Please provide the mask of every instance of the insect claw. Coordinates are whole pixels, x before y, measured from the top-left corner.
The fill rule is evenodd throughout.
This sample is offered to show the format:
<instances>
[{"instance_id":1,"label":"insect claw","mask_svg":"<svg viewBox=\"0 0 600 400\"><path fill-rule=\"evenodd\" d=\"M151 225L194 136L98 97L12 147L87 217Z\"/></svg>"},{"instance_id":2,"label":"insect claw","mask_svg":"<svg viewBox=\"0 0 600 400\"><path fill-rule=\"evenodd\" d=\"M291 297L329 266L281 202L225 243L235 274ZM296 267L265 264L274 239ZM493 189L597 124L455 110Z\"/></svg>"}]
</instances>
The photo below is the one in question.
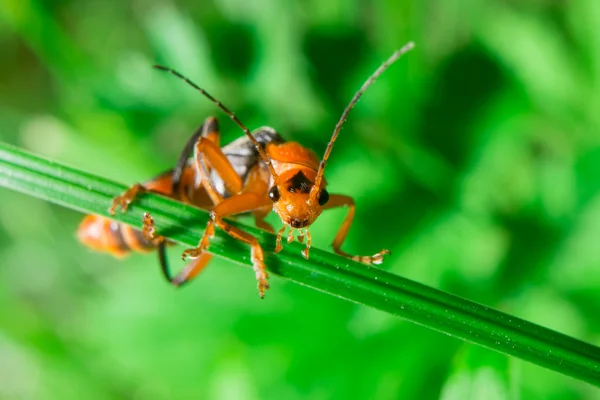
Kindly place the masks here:
<instances>
[{"instance_id":1,"label":"insect claw","mask_svg":"<svg viewBox=\"0 0 600 400\"><path fill-rule=\"evenodd\" d=\"M270 288L267 278L268 280L268 275L265 271L260 269L256 269L256 277L258 282L257 284L260 298L264 300L265 292L265 291L269 289Z\"/></svg>"},{"instance_id":2,"label":"insect claw","mask_svg":"<svg viewBox=\"0 0 600 400\"><path fill-rule=\"evenodd\" d=\"M202 249L200 248L193 248L191 249L186 249L182 254L182 260L185 261L189 258L190 259L197 259L202 253Z\"/></svg>"},{"instance_id":3,"label":"insect claw","mask_svg":"<svg viewBox=\"0 0 600 400\"><path fill-rule=\"evenodd\" d=\"M270 287L267 281L266 280L264 281L259 281L258 285L259 295L261 299L264 299L265 295L265 291L269 289Z\"/></svg>"},{"instance_id":4,"label":"insect claw","mask_svg":"<svg viewBox=\"0 0 600 400\"><path fill-rule=\"evenodd\" d=\"M375 265L379 265L383 263L384 257L386 255L392 254L391 253L389 250L385 249L376 254L371 257L371 263Z\"/></svg>"}]
</instances>

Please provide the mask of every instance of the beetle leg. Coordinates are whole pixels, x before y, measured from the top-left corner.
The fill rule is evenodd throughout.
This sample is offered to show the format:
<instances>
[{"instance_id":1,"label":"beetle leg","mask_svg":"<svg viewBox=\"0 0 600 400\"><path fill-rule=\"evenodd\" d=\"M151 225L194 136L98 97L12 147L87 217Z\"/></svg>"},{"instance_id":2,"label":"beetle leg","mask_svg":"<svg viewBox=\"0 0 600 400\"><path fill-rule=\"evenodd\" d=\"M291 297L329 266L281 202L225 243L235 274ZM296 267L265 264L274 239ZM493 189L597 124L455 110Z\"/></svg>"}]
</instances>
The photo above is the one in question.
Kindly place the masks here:
<instances>
[{"instance_id":1,"label":"beetle leg","mask_svg":"<svg viewBox=\"0 0 600 400\"><path fill-rule=\"evenodd\" d=\"M218 146L205 138L201 137L195 145L195 166L205 189L215 205L211 213L211 220L207 225L204 234L196 248L185 250L181 257L200 258L207 249L214 234L214 224L218 226L231 236L251 245L251 258L258 283L259 293L262 299L268 287L268 276L264 262L264 254L256 238L239 229L232 226L224 221L225 217L266 208L272 203L266 195L266 184L260 168L254 168L250 171L245 186L226 156ZM226 200L214 187L207 171L210 166L223 181L226 188L233 195Z\"/></svg>"},{"instance_id":2,"label":"beetle leg","mask_svg":"<svg viewBox=\"0 0 600 400\"><path fill-rule=\"evenodd\" d=\"M136 183L128 189L122 194L113 199L112 204L108 211L113 216L117 208L121 207L121 209L124 213L126 211L131 202L133 202L139 194L147 192L147 190L141 183Z\"/></svg>"},{"instance_id":3,"label":"beetle leg","mask_svg":"<svg viewBox=\"0 0 600 400\"><path fill-rule=\"evenodd\" d=\"M214 229L214 223L234 238L251 245L251 259L257 280L260 297L264 298L264 292L269 288L268 281L268 274L265 267L263 250L255 237L227 223L222 218L251 211L270 205L270 200L265 196L261 196L255 193L242 193L231 197L216 205L211 213L211 220L208 225L206 231L197 248L184 251L184 256L189 255L199 257L206 248L210 234L207 229Z\"/></svg>"},{"instance_id":4,"label":"beetle leg","mask_svg":"<svg viewBox=\"0 0 600 400\"><path fill-rule=\"evenodd\" d=\"M210 139L203 137L199 137L195 145L194 149L195 168L201 179L200 180L207 193L215 206L223 202L224 198L214 187L208 173L208 168L213 168L223 180L228 190L238 194L242 189L242 181L225 155L219 147ZM182 259L190 258L195 259L199 258L204 250L208 249L210 240L214 235L214 221L210 220L208 224L198 246L193 249L188 249L183 252Z\"/></svg>"},{"instance_id":5,"label":"beetle leg","mask_svg":"<svg viewBox=\"0 0 600 400\"><path fill-rule=\"evenodd\" d=\"M155 224L153 219L149 213L144 213L142 220L143 227L142 228L142 233L145 238L156 246L157 246L157 249L161 270L166 279L171 283L173 282L168 265L166 254L166 250L167 240L162 236L156 234Z\"/></svg>"},{"instance_id":6,"label":"beetle leg","mask_svg":"<svg viewBox=\"0 0 600 400\"><path fill-rule=\"evenodd\" d=\"M185 169L188 163L188 160L192 154L197 143L200 137L203 137L218 146L220 138L218 123L215 117L207 117L204 122L194 133L188 140L181 152L175 167L172 172L172 187L171 192L175 198L184 200L184 201L188 200L188 193L183 192L181 189L181 183Z\"/></svg>"},{"instance_id":7,"label":"beetle leg","mask_svg":"<svg viewBox=\"0 0 600 400\"><path fill-rule=\"evenodd\" d=\"M272 210L272 206L269 206L253 211L254 220L257 227L270 233L275 233L274 229L272 225L264 220L268 213Z\"/></svg>"},{"instance_id":8,"label":"beetle leg","mask_svg":"<svg viewBox=\"0 0 600 400\"><path fill-rule=\"evenodd\" d=\"M237 173L226 156L218 146L210 140L201 136L196 144L194 154L196 170L200 177L203 185L212 201L216 205L223 201L223 197L214 187L208 173L209 168L214 169L222 180L229 193L234 194L240 193L243 187L243 183L241 177Z\"/></svg>"},{"instance_id":9,"label":"beetle leg","mask_svg":"<svg viewBox=\"0 0 600 400\"><path fill-rule=\"evenodd\" d=\"M355 212L355 205L353 200L351 197L343 195L331 195L329 201L324 207L324 209L329 209L339 207L349 207L348 213L334 239L332 246L335 253L350 259L367 264L381 264L385 255L390 254L389 250L384 249L372 256L353 256L341 250L341 246L347 235L353 220Z\"/></svg>"},{"instance_id":10,"label":"beetle leg","mask_svg":"<svg viewBox=\"0 0 600 400\"><path fill-rule=\"evenodd\" d=\"M214 143L219 144L219 133L217 120L213 117L208 117L204 122L194 133L189 139L181 152L175 167L170 174L170 193L173 198L181 200L187 203L191 203L189 189L182 185L187 164L196 144L201 136ZM146 239L157 245L157 251L161 268L163 275L169 282L175 286L179 286L191 279L201 271L211 258L210 256L203 257L202 259L188 265L176 276L172 278L166 255L166 247L169 242L163 237L155 234L155 229L154 222L151 216L146 213L143 217L143 227L142 232ZM138 191L131 197L131 189L124 195L130 194L127 198L128 204L134 199L136 195L145 191L153 191L144 187L139 188L137 185L131 188ZM156 184L152 180L149 185Z\"/></svg>"},{"instance_id":11,"label":"beetle leg","mask_svg":"<svg viewBox=\"0 0 600 400\"><path fill-rule=\"evenodd\" d=\"M191 262L183 268L177 276L173 277L170 281L173 285L179 287L193 279L197 275L206 267L211 259L212 259L212 255L207 253L202 253L198 258Z\"/></svg>"},{"instance_id":12,"label":"beetle leg","mask_svg":"<svg viewBox=\"0 0 600 400\"><path fill-rule=\"evenodd\" d=\"M182 182L188 161L200 136L218 145L220 137L217 119L209 116L187 141L171 174L171 194L175 199L179 199L187 203L192 203L190 189L182 186ZM163 238L161 241L162 236L155 236L154 220L146 213L143 218L144 225L143 232L146 237L151 240L158 240L157 244L159 261L163 275L169 282L175 286L180 286L194 277L205 267L212 257L207 255L188 265L174 278L171 274L166 255L166 246L168 242Z\"/></svg>"},{"instance_id":13,"label":"beetle leg","mask_svg":"<svg viewBox=\"0 0 600 400\"><path fill-rule=\"evenodd\" d=\"M177 163L170 176L170 193L164 184L169 175L158 177L145 184L136 183L128 189L122 194L113 199L112 205L109 209L109 213L113 216L119 206L124 213L130 205L141 193L152 192L174 196L172 198L187 200L187 193L180 193L180 187L183 174L188 160L191 155L195 144L200 137L204 137L208 140L218 145L219 137L217 120L213 117L209 117L205 121L195 132L190 138L184 147L178 159Z\"/></svg>"},{"instance_id":14,"label":"beetle leg","mask_svg":"<svg viewBox=\"0 0 600 400\"><path fill-rule=\"evenodd\" d=\"M142 232L145 238L154 244L157 248L161 269L166 279L173 285L178 287L192 279L199 273L201 272L211 259L212 255L205 253L200 256L197 260L188 264L177 276L173 277L171 275L166 256L166 247L169 243L167 239L162 236L156 234L155 226L153 218L146 212L143 217L143 227Z\"/></svg>"},{"instance_id":15,"label":"beetle leg","mask_svg":"<svg viewBox=\"0 0 600 400\"><path fill-rule=\"evenodd\" d=\"M182 254L182 260L186 260L188 258L192 259L196 259L200 257L204 251L208 250L211 238L214 237L214 222L211 218L206 227L203 235L197 247L190 249L186 249Z\"/></svg>"}]
</instances>

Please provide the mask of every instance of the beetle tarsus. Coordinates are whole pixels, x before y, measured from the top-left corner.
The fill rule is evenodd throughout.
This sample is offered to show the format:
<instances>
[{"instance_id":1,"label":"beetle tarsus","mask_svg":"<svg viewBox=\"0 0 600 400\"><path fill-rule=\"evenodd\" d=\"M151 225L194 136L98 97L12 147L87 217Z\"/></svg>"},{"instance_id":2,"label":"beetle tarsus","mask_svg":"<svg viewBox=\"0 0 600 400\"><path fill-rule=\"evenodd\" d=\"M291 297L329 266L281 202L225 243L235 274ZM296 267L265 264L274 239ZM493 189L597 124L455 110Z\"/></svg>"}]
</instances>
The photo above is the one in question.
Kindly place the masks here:
<instances>
[{"instance_id":1,"label":"beetle tarsus","mask_svg":"<svg viewBox=\"0 0 600 400\"><path fill-rule=\"evenodd\" d=\"M130 204L136 199L138 195L145 192L146 190L144 186L138 183L127 189L125 192L118 196L113 199L112 204L108 211L112 215L114 215L117 209L120 207L122 212L126 212Z\"/></svg>"}]
</instances>

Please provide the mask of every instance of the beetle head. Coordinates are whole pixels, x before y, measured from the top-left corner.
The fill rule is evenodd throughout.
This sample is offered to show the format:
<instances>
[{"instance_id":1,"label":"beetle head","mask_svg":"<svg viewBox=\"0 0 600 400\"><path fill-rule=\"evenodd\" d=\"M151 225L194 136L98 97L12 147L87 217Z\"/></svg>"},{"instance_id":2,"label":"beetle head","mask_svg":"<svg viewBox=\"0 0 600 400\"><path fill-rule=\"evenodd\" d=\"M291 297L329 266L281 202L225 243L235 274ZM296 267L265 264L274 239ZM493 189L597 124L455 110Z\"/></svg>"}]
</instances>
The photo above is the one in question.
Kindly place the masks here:
<instances>
[{"instance_id":1,"label":"beetle head","mask_svg":"<svg viewBox=\"0 0 600 400\"><path fill-rule=\"evenodd\" d=\"M290 228L288 239L288 243L294 240L293 234L296 228L300 230L299 241L303 243L305 235L307 238L307 246L302 254L308 259L308 251L310 247L310 235L308 228L317 218L321 213L329 198L329 194L325 188L325 181L322 182L318 195L314 201L311 195L314 185L314 180L316 176L316 171L308 168L299 168L287 171L279 176L279 184L273 185L269 191L269 196L273 203L273 211L279 215L284 226L278 233L276 252L281 250L281 238L286 228Z\"/></svg>"}]
</instances>

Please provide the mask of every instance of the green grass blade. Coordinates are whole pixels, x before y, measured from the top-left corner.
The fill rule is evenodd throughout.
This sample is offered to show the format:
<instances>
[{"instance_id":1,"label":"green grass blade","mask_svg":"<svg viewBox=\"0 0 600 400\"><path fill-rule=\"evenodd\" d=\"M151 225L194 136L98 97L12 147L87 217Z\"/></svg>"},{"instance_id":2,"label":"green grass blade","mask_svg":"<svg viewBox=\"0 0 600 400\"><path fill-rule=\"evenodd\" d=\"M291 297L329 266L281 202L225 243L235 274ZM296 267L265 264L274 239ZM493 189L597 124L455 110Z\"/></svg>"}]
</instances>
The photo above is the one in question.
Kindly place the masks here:
<instances>
[{"instance_id":1,"label":"green grass blade","mask_svg":"<svg viewBox=\"0 0 600 400\"><path fill-rule=\"evenodd\" d=\"M514 356L579 379L600 387L600 348L476 303L391 274L377 268L362 265L318 249L312 249L310 260L305 260L300 254L302 246L298 244L287 245L279 255L273 255L275 236L244 225L246 231L258 237L267 253L266 262L271 272L293 281L336 296L385 311L425 326L502 353ZM0 185L83 212L108 216L107 210L113 197L125 190L124 186L33 155L14 147L0 143ZM160 233L187 246L195 246L208 219L208 213L150 193L131 206L128 212L117 214L114 219L140 227L142 212L149 212L153 215ZM209 249L214 254L239 264L250 265L249 248L218 231Z\"/></svg>"}]
</instances>

